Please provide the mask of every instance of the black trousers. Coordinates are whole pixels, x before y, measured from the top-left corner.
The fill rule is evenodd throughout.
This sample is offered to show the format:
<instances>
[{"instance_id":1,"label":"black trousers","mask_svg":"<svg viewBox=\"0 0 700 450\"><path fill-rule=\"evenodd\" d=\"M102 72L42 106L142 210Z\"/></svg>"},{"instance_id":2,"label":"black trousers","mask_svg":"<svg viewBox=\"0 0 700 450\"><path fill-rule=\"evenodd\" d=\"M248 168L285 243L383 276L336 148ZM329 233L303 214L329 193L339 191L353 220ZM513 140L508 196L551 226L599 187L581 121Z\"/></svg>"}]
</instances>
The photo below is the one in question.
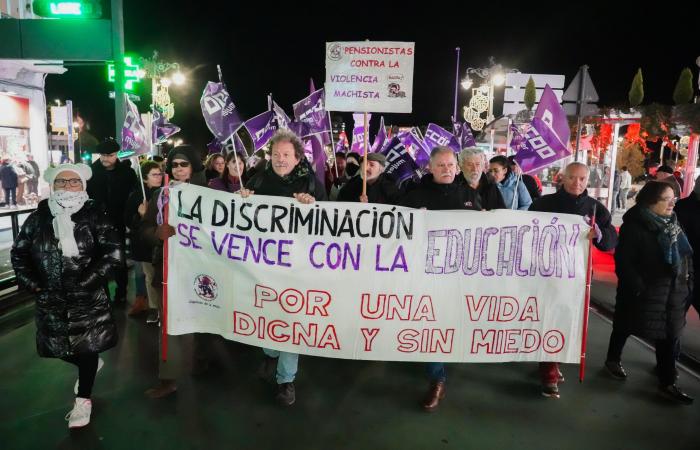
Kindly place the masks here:
<instances>
[{"instance_id":1,"label":"black trousers","mask_svg":"<svg viewBox=\"0 0 700 450\"><path fill-rule=\"evenodd\" d=\"M65 361L77 366L79 370L79 385L77 397L86 398L90 398L92 391L97 370L98 362L98 353L86 353L69 357L61 358Z\"/></svg>"}]
</instances>

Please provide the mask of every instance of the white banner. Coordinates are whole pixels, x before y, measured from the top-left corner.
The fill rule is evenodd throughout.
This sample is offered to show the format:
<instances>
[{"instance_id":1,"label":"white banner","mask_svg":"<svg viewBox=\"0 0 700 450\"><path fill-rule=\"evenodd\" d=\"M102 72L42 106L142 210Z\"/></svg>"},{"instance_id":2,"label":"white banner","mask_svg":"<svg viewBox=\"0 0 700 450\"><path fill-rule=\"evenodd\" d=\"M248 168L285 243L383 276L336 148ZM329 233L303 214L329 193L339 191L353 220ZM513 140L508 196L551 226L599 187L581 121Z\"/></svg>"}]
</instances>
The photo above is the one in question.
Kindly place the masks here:
<instances>
[{"instance_id":1,"label":"white banner","mask_svg":"<svg viewBox=\"0 0 700 450\"><path fill-rule=\"evenodd\" d=\"M543 361L578 362L581 348L587 253L587 228L581 216L504 210L488 212L419 210L371 204L328 202L304 205L287 198L254 195L246 198L189 184L171 189L169 220L178 233L169 239L168 332L175 335L197 332L212 333L251 345L316 356L372 360L470 362Z\"/></svg>"},{"instance_id":2,"label":"white banner","mask_svg":"<svg viewBox=\"0 0 700 450\"><path fill-rule=\"evenodd\" d=\"M358 42L326 42L326 79L325 83L326 107L328 111L412 113L412 105L414 51L415 43L399 42L377 42L362 41Z\"/></svg>"}]
</instances>

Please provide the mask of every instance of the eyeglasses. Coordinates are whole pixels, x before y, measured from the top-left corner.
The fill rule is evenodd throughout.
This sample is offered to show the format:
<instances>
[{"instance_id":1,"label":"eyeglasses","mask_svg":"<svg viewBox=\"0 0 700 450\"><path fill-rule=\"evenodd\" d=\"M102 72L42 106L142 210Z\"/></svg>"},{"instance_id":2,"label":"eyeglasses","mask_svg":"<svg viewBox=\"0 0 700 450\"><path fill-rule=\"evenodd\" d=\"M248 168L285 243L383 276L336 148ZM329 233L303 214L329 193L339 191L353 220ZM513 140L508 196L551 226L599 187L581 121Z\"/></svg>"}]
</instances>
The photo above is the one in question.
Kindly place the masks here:
<instances>
[{"instance_id":1,"label":"eyeglasses","mask_svg":"<svg viewBox=\"0 0 700 450\"><path fill-rule=\"evenodd\" d=\"M59 187L64 187L67 185L74 187L82 186L82 180L78 178L66 179L65 179L58 178L54 180L54 186Z\"/></svg>"},{"instance_id":2,"label":"eyeglasses","mask_svg":"<svg viewBox=\"0 0 700 450\"><path fill-rule=\"evenodd\" d=\"M679 197L663 197L659 200L669 203L676 203L679 199Z\"/></svg>"},{"instance_id":3,"label":"eyeglasses","mask_svg":"<svg viewBox=\"0 0 700 450\"><path fill-rule=\"evenodd\" d=\"M190 166L190 162L184 161L182 162L172 162L172 168L176 168L180 167L185 168Z\"/></svg>"}]
</instances>

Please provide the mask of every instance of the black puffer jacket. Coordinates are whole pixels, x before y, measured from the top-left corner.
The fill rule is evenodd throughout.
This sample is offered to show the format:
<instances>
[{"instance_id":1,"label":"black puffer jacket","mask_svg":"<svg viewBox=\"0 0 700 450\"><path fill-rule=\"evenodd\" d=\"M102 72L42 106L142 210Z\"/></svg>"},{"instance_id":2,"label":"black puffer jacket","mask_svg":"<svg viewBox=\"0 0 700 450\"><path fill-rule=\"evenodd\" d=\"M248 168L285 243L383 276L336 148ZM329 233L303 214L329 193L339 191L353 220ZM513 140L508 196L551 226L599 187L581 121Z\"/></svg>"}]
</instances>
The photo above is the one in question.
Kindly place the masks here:
<instances>
[{"instance_id":1,"label":"black puffer jacket","mask_svg":"<svg viewBox=\"0 0 700 450\"><path fill-rule=\"evenodd\" d=\"M432 174L428 174L422 177L418 185L414 187L410 187L408 191L400 201L400 205L415 208L424 208L428 210L475 210L468 191L464 188L461 181L457 178L450 184L441 184L435 183L434 178Z\"/></svg>"},{"instance_id":2,"label":"black puffer jacket","mask_svg":"<svg viewBox=\"0 0 700 450\"><path fill-rule=\"evenodd\" d=\"M615 253L615 263L618 282L616 304L616 318L621 317L626 328L632 333L652 339L671 339L679 337L685 323L685 302L691 281L692 265L690 256L683 258L678 275L674 274L671 266L664 261L663 253L656 236L661 232L658 226L642 214L641 207L637 205L625 213Z\"/></svg>"},{"instance_id":3,"label":"black puffer jacket","mask_svg":"<svg viewBox=\"0 0 700 450\"><path fill-rule=\"evenodd\" d=\"M111 312L111 306L102 286L109 273L123 258L123 250L116 230L104 212L91 201L86 202L82 209L73 215L75 236L80 255L72 258L63 257L52 224L53 219L47 200L43 200L25 222L12 248L11 259L20 287L35 293L37 288L41 289L36 295L37 350L41 357L65 357L84 353L101 352L117 344L117 331Z\"/></svg>"}]
</instances>

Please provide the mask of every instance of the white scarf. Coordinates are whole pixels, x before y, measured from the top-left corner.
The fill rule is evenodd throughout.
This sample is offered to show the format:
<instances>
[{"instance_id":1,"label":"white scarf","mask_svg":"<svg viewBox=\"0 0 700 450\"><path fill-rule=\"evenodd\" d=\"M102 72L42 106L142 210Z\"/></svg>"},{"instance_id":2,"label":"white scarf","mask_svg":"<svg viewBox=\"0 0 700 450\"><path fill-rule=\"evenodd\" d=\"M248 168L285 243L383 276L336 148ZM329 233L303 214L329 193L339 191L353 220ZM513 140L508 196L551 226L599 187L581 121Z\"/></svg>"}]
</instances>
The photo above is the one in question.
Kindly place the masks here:
<instances>
[{"instance_id":1,"label":"white scarf","mask_svg":"<svg viewBox=\"0 0 700 450\"><path fill-rule=\"evenodd\" d=\"M74 231L75 224L71 219L71 215L79 211L88 199L88 195L86 191L73 192L61 190L53 192L50 196L48 200L49 209L54 217L53 222L54 235L59 239L59 243L64 256L69 257L78 256L79 252L75 238Z\"/></svg>"}]
</instances>

